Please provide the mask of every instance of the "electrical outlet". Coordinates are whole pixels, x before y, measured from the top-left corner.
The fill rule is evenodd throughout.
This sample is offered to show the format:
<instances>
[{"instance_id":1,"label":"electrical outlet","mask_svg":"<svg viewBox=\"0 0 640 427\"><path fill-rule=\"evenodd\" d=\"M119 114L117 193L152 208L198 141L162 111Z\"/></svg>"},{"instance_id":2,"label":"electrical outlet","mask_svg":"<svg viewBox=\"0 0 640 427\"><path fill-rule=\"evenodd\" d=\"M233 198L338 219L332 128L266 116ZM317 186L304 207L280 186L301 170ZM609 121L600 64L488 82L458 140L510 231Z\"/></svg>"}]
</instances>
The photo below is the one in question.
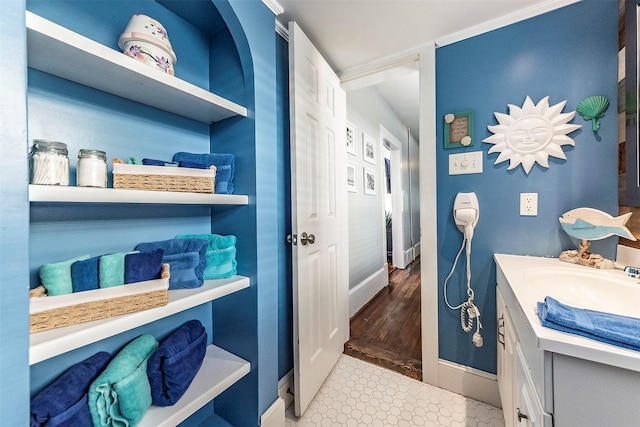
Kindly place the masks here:
<instances>
[{"instance_id":1,"label":"electrical outlet","mask_svg":"<svg viewBox=\"0 0 640 427\"><path fill-rule=\"evenodd\" d=\"M520 193L520 216L537 216L538 212L538 193Z\"/></svg>"}]
</instances>

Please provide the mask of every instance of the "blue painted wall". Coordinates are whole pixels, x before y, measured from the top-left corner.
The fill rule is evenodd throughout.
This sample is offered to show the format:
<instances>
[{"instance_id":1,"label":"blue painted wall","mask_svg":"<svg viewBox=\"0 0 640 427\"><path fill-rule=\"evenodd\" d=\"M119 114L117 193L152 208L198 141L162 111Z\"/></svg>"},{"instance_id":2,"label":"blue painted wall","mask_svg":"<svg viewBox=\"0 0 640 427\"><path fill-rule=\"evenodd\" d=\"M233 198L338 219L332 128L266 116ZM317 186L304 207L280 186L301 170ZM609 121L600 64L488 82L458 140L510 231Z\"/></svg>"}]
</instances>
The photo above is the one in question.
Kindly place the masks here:
<instances>
[{"instance_id":1,"label":"blue painted wall","mask_svg":"<svg viewBox=\"0 0 640 427\"><path fill-rule=\"evenodd\" d=\"M3 56L3 65L0 71L0 154L4 164L0 170L0 342L2 346L0 358L0 424L15 426L27 423L29 411L28 320L28 296L25 289L28 279L28 227L29 207L26 183L28 179L26 131L27 127L25 98L26 86L26 35L24 31L24 1L10 1L0 3L0 50Z\"/></svg>"},{"instance_id":2,"label":"blue painted wall","mask_svg":"<svg viewBox=\"0 0 640 427\"><path fill-rule=\"evenodd\" d=\"M279 299L278 336L278 378L281 378L293 369L293 307L292 284L292 246L286 243L283 237L291 232L291 197L289 111L289 67L288 42L277 36L276 55L277 90L278 142L278 160L277 169L278 179L277 183L278 191L283 197L279 197L278 206L278 239L279 263L279 274L280 278L278 292Z\"/></svg>"},{"instance_id":3,"label":"blue painted wall","mask_svg":"<svg viewBox=\"0 0 640 427\"><path fill-rule=\"evenodd\" d=\"M557 257L562 250L575 248L575 243L560 229L558 217L570 209L585 206L600 209L615 215L617 208L617 1L584 1L510 26L441 48L436 50L437 114L440 124L447 113L471 110L475 111L474 146L464 151L482 151L484 174L448 176L448 155L462 150L443 148L443 127L437 129L439 325L439 353L441 358L492 373L496 373L495 277L494 252ZM493 165L498 154L486 154L492 145L480 142L491 134L485 126L497 124L493 112L508 113L507 103L521 106L527 95L536 103L547 95L551 105L568 100L563 112L574 111L578 101L592 95L606 95L612 104L602 122L602 126L597 136L579 115L571 122L583 125L581 129L569 135L575 142L575 147L563 146L567 160L550 158L548 170L536 164L527 176L521 167L507 172L508 162ZM481 210L479 222L474 234L471 266L476 302L482 314L484 346L476 349L471 342L471 335L461 331L459 311L451 311L442 300L442 287L463 238L453 222L452 209L456 192L476 192ZM465 262L461 259L449 286L450 303L466 300ZM519 217L519 196L520 192L537 192L539 199L538 217ZM594 243L592 250L613 258L616 243L614 238Z\"/></svg>"}]
</instances>

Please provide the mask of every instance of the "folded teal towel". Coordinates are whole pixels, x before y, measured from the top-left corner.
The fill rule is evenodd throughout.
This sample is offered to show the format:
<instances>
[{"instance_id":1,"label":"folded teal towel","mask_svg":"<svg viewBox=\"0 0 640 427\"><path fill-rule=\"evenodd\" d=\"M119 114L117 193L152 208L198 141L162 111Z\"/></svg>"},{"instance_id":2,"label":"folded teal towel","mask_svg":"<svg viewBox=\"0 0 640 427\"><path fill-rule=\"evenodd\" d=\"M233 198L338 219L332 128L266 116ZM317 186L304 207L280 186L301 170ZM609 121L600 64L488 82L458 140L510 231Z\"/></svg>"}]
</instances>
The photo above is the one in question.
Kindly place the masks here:
<instances>
[{"instance_id":1,"label":"folded teal towel","mask_svg":"<svg viewBox=\"0 0 640 427\"><path fill-rule=\"evenodd\" d=\"M85 255L61 262L42 265L39 270L39 274L42 285L46 288L48 296L52 296L68 294L73 292L73 285L71 273L71 265L77 261L85 260L89 258L89 255Z\"/></svg>"},{"instance_id":2,"label":"folded teal towel","mask_svg":"<svg viewBox=\"0 0 640 427\"><path fill-rule=\"evenodd\" d=\"M225 236L216 234L182 234L175 237L179 239L201 239L207 241L207 247L205 256L206 264L204 271L204 279L214 279L231 277L237 274L236 247L236 236L232 235Z\"/></svg>"},{"instance_id":3,"label":"folded teal towel","mask_svg":"<svg viewBox=\"0 0 640 427\"><path fill-rule=\"evenodd\" d=\"M543 326L593 339L599 341L629 349L640 351L640 319L631 317L572 307L563 304L551 297L547 296L544 302L537 302L538 314Z\"/></svg>"},{"instance_id":4,"label":"folded teal towel","mask_svg":"<svg viewBox=\"0 0 640 427\"><path fill-rule=\"evenodd\" d=\"M125 346L113 359L106 368L90 386L88 397L88 403L94 427L116 426L121 427L136 427L152 403L151 391L147 374L147 366L148 360L159 344L152 335L146 334L140 336Z\"/></svg>"},{"instance_id":5,"label":"folded teal towel","mask_svg":"<svg viewBox=\"0 0 640 427\"><path fill-rule=\"evenodd\" d=\"M105 288L119 286L125 284L125 256L129 254L139 253L139 251L132 251L130 252L126 252L103 255L100 257L99 266L99 284L100 288Z\"/></svg>"}]
</instances>

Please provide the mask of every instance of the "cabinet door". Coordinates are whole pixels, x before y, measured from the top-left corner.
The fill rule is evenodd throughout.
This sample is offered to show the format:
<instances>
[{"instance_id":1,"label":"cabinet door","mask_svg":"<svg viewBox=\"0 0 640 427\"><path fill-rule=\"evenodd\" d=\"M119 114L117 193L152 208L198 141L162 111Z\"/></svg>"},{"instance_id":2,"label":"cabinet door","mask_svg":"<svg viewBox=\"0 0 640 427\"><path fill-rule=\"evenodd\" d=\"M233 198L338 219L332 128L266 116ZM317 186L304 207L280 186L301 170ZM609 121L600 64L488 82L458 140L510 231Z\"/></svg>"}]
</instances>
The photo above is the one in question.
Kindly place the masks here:
<instances>
[{"instance_id":1,"label":"cabinet door","mask_svg":"<svg viewBox=\"0 0 640 427\"><path fill-rule=\"evenodd\" d=\"M515 351L515 347L517 339L514 328L499 289L496 290L498 323L497 374L497 378L505 422L505 426L508 427L515 425L514 399Z\"/></svg>"},{"instance_id":2,"label":"cabinet door","mask_svg":"<svg viewBox=\"0 0 640 427\"><path fill-rule=\"evenodd\" d=\"M528 370L520 349L517 345L514 359L515 365L514 400L513 409L514 407L514 425L518 427L552 427L552 420L551 415L545 413L530 376Z\"/></svg>"}]
</instances>

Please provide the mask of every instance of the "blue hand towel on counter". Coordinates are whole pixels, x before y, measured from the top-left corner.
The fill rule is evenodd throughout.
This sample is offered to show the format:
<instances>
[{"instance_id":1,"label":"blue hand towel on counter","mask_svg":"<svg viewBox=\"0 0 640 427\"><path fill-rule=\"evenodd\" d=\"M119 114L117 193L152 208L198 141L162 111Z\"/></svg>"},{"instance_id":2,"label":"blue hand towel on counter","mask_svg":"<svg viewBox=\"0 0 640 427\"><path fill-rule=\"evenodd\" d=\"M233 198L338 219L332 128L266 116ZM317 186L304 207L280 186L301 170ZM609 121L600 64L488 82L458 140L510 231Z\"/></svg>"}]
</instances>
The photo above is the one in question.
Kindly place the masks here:
<instances>
[{"instance_id":1,"label":"blue hand towel on counter","mask_svg":"<svg viewBox=\"0 0 640 427\"><path fill-rule=\"evenodd\" d=\"M89 389L88 398L88 404L94 427L119 426L136 427L152 403L150 388L147 373L147 365L149 358L159 344L152 335L144 334L127 344L113 359L99 376L94 380Z\"/></svg>"},{"instance_id":2,"label":"blue hand towel on counter","mask_svg":"<svg viewBox=\"0 0 640 427\"><path fill-rule=\"evenodd\" d=\"M572 307L563 304L551 297L547 296L544 302L537 302L538 315L543 326L565 332L571 333L632 350L640 350L640 319L631 317Z\"/></svg>"},{"instance_id":3,"label":"blue hand towel on counter","mask_svg":"<svg viewBox=\"0 0 640 427\"><path fill-rule=\"evenodd\" d=\"M182 234L175 237L179 239L190 238L202 239L207 241L206 262L206 266L204 270L204 279L214 279L231 277L237 274L236 247L236 238L233 234L225 236L216 234Z\"/></svg>"},{"instance_id":4,"label":"blue hand towel on counter","mask_svg":"<svg viewBox=\"0 0 640 427\"><path fill-rule=\"evenodd\" d=\"M204 283L204 271L206 264L206 259L207 241L200 239L170 239L163 241L141 243L136 246L136 250L143 252L149 252L160 248L164 250L164 255L161 263L168 263L171 268L171 274L169 280L169 289L179 289L199 287Z\"/></svg>"},{"instance_id":5,"label":"blue hand towel on counter","mask_svg":"<svg viewBox=\"0 0 640 427\"><path fill-rule=\"evenodd\" d=\"M92 426L92 421L88 403L87 394L91 384L107 365L112 356L106 352L99 352L79 363L75 364L31 399L30 412L30 427L65 427Z\"/></svg>"},{"instance_id":6,"label":"blue hand towel on counter","mask_svg":"<svg viewBox=\"0 0 640 427\"><path fill-rule=\"evenodd\" d=\"M212 165L216 166L215 191L216 194L233 194L234 190L235 158L234 154L204 153L198 153L178 152L173 156L173 161L179 163L183 161L203 164L208 167Z\"/></svg>"},{"instance_id":7,"label":"blue hand towel on counter","mask_svg":"<svg viewBox=\"0 0 640 427\"><path fill-rule=\"evenodd\" d=\"M124 259L124 283L127 284L159 279L161 272L162 262L164 255L164 250L160 248L152 251L127 254Z\"/></svg>"},{"instance_id":8,"label":"blue hand towel on counter","mask_svg":"<svg viewBox=\"0 0 640 427\"><path fill-rule=\"evenodd\" d=\"M139 251L132 251L130 252L125 252L102 255L99 262L99 284L100 288L107 288L117 286L124 285L125 281L125 256L128 254L133 254Z\"/></svg>"},{"instance_id":9,"label":"blue hand towel on counter","mask_svg":"<svg viewBox=\"0 0 640 427\"><path fill-rule=\"evenodd\" d=\"M60 262L42 265L39 270L39 274L42 285L46 288L48 296L52 296L68 294L73 292L73 287L71 271L71 265L76 262L88 259L90 255L84 255L72 259Z\"/></svg>"},{"instance_id":10,"label":"blue hand towel on counter","mask_svg":"<svg viewBox=\"0 0 640 427\"><path fill-rule=\"evenodd\" d=\"M73 292L79 292L97 289L99 288L99 257L94 257L84 260L74 262L71 266L71 272Z\"/></svg>"},{"instance_id":11,"label":"blue hand towel on counter","mask_svg":"<svg viewBox=\"0 0 640 427\"><path fill-rule=\"evenodd\" d=\"M200 321L194 319L187 322L167 337L149 359L147 370L150 384L153 404L157 406L170 406L176 403L186 391L202 365L206 352L207 334Z\"/></svg>"}]
</instances>

